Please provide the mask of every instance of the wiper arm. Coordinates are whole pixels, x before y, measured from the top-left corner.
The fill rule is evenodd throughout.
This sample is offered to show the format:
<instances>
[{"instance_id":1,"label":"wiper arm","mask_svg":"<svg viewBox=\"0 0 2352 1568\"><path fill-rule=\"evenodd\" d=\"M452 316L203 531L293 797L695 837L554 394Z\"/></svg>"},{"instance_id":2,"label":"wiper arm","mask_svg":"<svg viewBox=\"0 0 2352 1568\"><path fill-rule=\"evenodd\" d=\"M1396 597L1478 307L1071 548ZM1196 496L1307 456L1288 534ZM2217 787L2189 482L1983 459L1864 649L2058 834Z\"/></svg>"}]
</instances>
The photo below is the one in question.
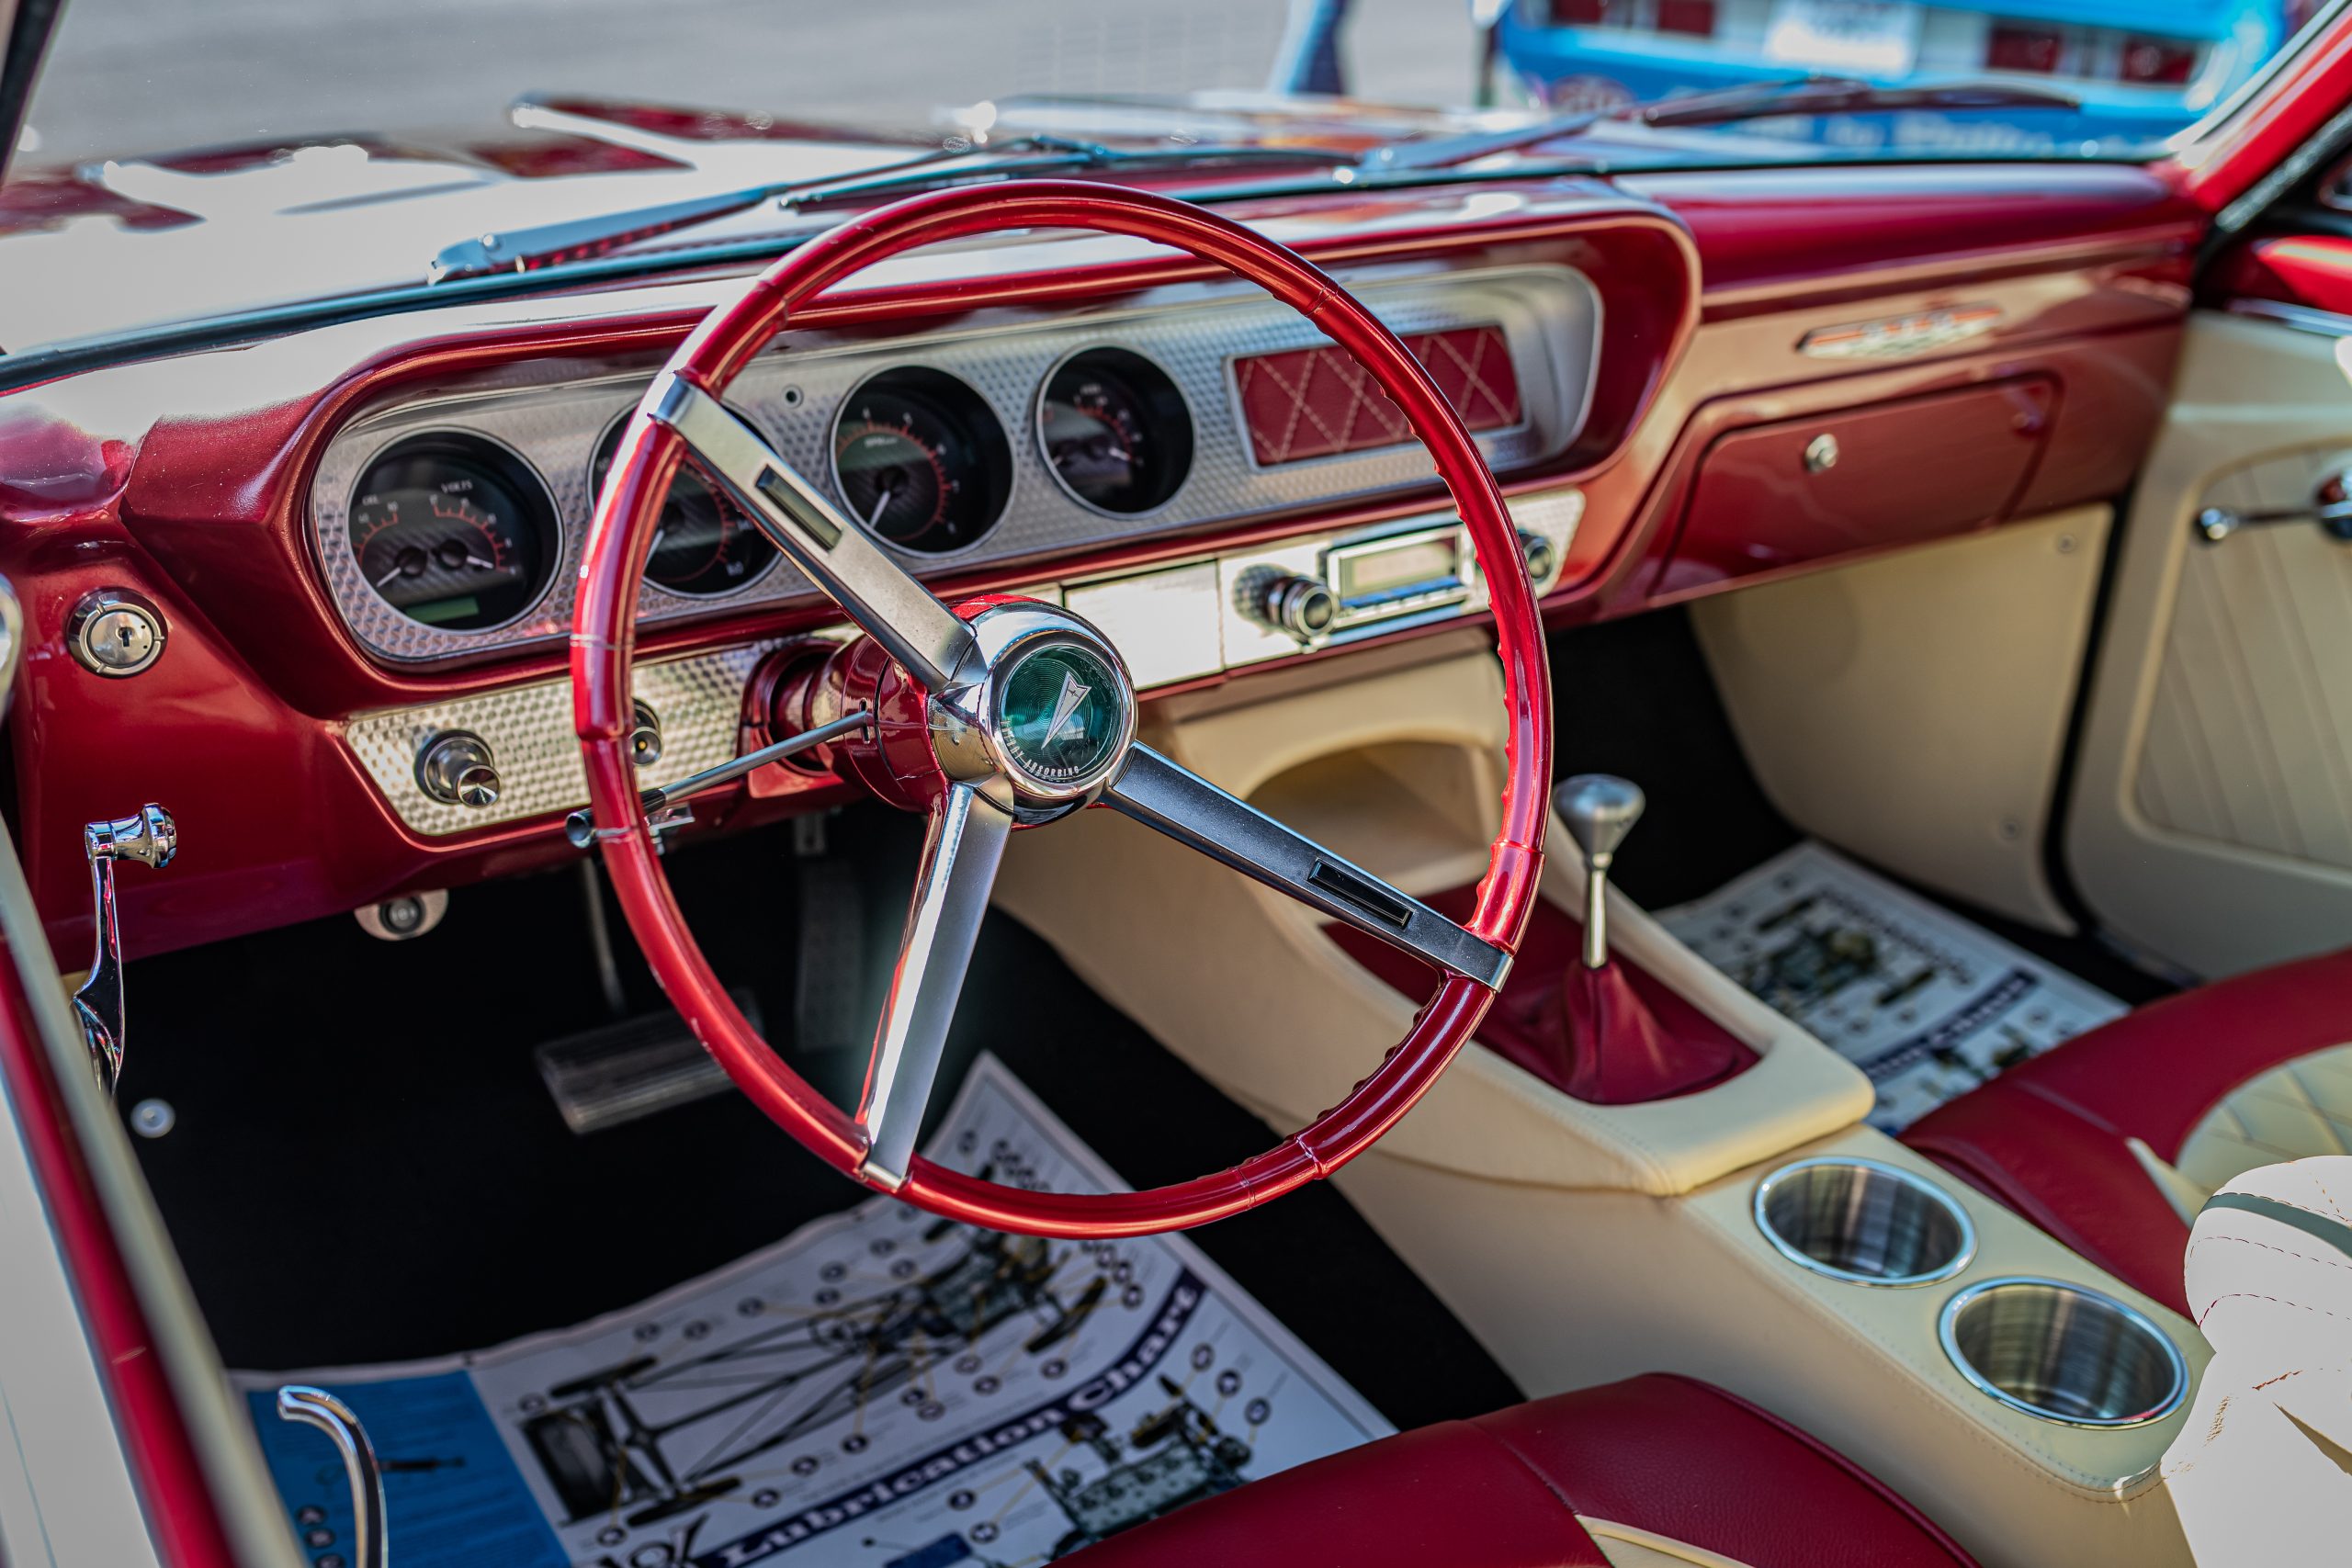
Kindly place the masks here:
<instances>
[{"instance_id":1,"label":"wiper arm","mask_svg":"<svg viewBox=\"0 0 2352 1568\"><path fill-rule=\"evenodd\" d=\"M1965 83L1888 88L1853 77L1807 74L1773 79L1638 106L1565 114L1513 129L1394 145L1377 150L1363 159L1363 167L1394 170L1453 168L1490 157L1523 152L1546 142L1583 134L1604 123L1635 122L1655 127L1702 126L1774 117L1921 108L1984 109L2009 107L2079 109L2079 99L2031 85Z\"/></svg>"},{"instance_id":2,"label":"wiper arm","mask_svg":"<svg viewBox=\"0 0 2352 1568\"><path fill-rule=\"evenodd\" d=\"M991 155L972 168L944 169L899 165L825 182L804 184L779 197L793 209L808 209L840 200L910 193L944 184L961 183L965 175L975 172L1010 177L1088 169L1193 169L1243 164L1349 166L1356 163L1355 155L1305 147L1203 143L1146 148L1121 148L1040 134L989 150ZM1023 154L1009 161L997 155L1017 144Z\"/></svg>"},{"instance_id":3,"label":"wiper arm","mask_svg":"<svg viewBox=\"0 0 2352 1568\"><path fill-rule=\"evenodd\" d=\"M1007 177L1096 168L1204 167L1242 164L1349 164L1352 158L1300 148L1199 144L1145 149L1121 149L1050 135L1034 135L976 150L942 149L866 172L824 179L772 184L478 237L444 247L426 268L427 284L502 272L524 272L600 256L639 242L774 202L795 211L842 200L902 194L959 183L978 175Z\"/></svg>"}]
</instances>

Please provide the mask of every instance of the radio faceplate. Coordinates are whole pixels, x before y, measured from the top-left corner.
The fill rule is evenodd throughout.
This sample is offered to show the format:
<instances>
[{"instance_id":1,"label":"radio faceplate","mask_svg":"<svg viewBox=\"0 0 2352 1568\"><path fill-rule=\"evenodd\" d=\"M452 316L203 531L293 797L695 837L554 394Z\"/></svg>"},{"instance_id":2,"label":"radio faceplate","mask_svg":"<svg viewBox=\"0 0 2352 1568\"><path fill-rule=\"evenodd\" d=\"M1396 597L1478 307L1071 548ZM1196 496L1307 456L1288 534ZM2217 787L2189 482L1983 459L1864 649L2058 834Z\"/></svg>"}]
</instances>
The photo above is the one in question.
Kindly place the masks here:
<instances>
[{"instance_id":1,"label":"radio faceplate","mask_svg":"<svg viewBox=\"0 0 2352 1568\"><path fill-rule=\"evenodd\" d=\"M1333 636L1358 626L1462 604L1470 599L1476 563L1463 527L1456 520L1432 525L1412 519L1404 532L1380 532L1336 542L1323 551L1321 577L1338 602Z\"/></svg>"}]
</instances>

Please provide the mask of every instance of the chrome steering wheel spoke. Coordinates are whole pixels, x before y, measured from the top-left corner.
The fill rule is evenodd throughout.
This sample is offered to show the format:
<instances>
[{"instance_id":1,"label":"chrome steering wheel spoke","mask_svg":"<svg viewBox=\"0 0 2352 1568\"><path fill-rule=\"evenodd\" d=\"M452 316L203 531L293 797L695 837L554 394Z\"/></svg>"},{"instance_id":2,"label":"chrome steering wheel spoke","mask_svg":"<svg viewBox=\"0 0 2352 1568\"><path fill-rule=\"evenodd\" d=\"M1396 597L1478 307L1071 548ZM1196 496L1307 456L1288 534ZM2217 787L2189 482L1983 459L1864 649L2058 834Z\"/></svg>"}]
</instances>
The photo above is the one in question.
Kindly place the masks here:
<instances>
[{"instance_id":1,"label":"chrome steering wheel spoke","mask_svg":"<svg viewBox=\"0 0 2352 1568\"><path fill-rule=\"evenodd\" d=\"M1136 743L1103 796L1103 804L1312 908L1440 967L1492 989L1499 988L1510 968L1510 954L1154 750Z\"/></svg>"},{"instance_id":2,"label":"chrome steering wheel spoke","mask_svg":"<svg viewBox=\"0 0 2352 1568\"><path fill-rule=\"evenodd\" d=\"M894 1190L905 1182L957 999L1013 819L971 784L952 786L931 822L892 984L876 1034L856 1121L868 1140L859 1176Z\"/></svg>"},{"instance_id":3,"label":"chrome steering wheel spoke","mask_svg":"<svg viewBox=\"0 0 2352 1568\"><path fill-rule=\"evenodd\" d=\"M668 373L655 382L644 404L650 417L673 430L782 553L930 693L944 692L977 651L970 628L786 461L735 411L683 378Z\"/></svg>"}]
</instances>

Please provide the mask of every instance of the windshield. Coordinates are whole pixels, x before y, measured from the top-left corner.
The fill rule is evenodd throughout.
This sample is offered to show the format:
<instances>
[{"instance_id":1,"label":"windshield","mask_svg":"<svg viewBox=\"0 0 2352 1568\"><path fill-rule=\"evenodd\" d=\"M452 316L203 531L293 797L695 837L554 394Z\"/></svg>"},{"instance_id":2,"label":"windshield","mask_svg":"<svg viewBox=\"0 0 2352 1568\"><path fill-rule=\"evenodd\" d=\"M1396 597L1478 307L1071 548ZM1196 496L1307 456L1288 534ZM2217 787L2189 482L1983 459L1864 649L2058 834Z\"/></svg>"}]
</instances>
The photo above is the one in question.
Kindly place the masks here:
<instances>
[{"instance_id":1,"label":"windshield","mask_svg":"<svg viewBox=\"0 0 2352 1568\"><path fill-rule=\"evenodd\" d=\"M1537 164L1599 171L1908 158L2145 158L2251 79L2307 19L2311 0L1176 0L1148 6L1086 0L913 0L822 6L720 0L69 0L28 106L0 209L0 356L145 325L516 271L515 250L483 251L480 236L523 234L542 247L520 269L599 258L690 227L698 245L789 234L777 211L835 221L791 194L925 157L957 159L918 181L1000 176L1000 157L1052 152L1055 173L1124 177L1071 147L1150 153L1179 190L1265 188L1269 149L1305 150L1290 183L1502 176Z\"/></svg>"}]
</instances>

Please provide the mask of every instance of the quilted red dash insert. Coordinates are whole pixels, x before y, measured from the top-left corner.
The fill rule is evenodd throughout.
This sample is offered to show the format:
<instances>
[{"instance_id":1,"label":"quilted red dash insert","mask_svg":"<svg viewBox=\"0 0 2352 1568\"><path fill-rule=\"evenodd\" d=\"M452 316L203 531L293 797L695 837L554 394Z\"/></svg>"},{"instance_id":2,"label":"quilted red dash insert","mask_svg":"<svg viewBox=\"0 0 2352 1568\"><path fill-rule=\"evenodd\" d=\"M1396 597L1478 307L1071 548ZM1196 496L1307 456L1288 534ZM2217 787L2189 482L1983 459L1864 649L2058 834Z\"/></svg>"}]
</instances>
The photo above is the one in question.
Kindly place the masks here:
<instances>
[{"instance_id":1,"label":"quilted red dash insert","mask_svg":"<svg viewBox=\"0 0 2352 1568\"><path fill-rule=\"evenodd\" d=\"M1260 466L1272 466L1395 446L1413 439L1409 425L1390 400L1346 352L1331 344L1238 359L1235 366L1240 404L1254 458ZM1424 366L1472 432L1511 427L1522 420L1520 392L1504 331L1496 323L1401 335L1403 344Z\"/></svg>"}]
</instances>

